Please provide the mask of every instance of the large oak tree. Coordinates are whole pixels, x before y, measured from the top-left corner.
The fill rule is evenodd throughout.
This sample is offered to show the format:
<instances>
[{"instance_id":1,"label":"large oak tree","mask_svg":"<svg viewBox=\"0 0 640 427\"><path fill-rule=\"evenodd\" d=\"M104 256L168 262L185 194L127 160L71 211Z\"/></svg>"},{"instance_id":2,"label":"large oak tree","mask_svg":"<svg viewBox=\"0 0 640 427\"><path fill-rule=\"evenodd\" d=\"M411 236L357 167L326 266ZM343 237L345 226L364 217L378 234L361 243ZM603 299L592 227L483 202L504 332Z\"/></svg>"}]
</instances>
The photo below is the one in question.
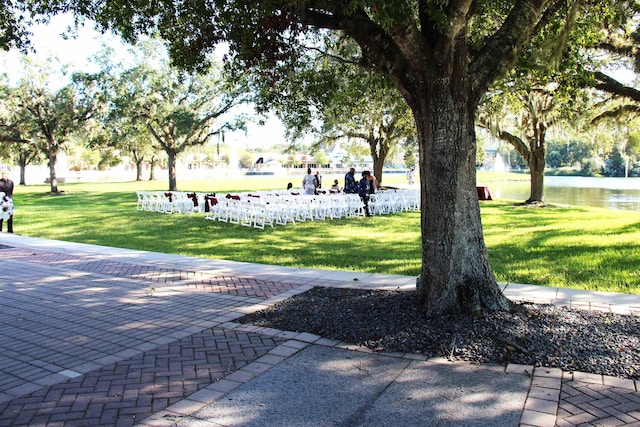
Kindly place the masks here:
<instances>
[{"instance_id":1,"label":"large oak tree","mask_svg":"<svg viewBox=\"0 0 640 427\"><path fill-rule=\"evenodd\" d=\"M471 312L508 309L509 303L500 290L491 269L483 236L475 179L476 150L474 119L478 103L491 84L518 61L519 54L529 49L540 33L561 31L571 0L524 0L504 1L482 0L398 0L392 1L366 0L218 0L214 1L142 0L67 0L53 3L55 9L67 7L97 22L100 27L113 29L131 41L144 33L157 32L168 41L173 61L186 67L199 68L206 64L206 54L220 41L228 41L231 50L249 66L270 61L275 64L291 52L296 40L305 40L307 33L322 29L341 31L360 46L363 64L374 68L388 77L403 96L412 111L417 127L421 184L422 271L419 281L419 294L424 314L430 316L448 312ZM591 4L586 0L581 7L588 8Z\"/></svg>"},{"instance_id":2,"label":"large oak tree","mask_svg":"<svg viewBox=\"0 0 640 427\"><path fill-rule=\"evenodd\" d=\"M169 65L165 50L156 41L150 40L137 46L134 66L124 69L122 65L109 64L110 74L103 82L103 90L108 101L108 113L104 119L104 128L98 139L102 143L127 150L141 163L144 150L149 154L160 149L166 153L170 192L177 190L177 157L190 147L204 145L215 135L225 130L234 130L244 127L244 117L230 115L233 109L247 100L245 81L231 79L218 67L211 67L208 73L187 73ZM141 170L138 166L138 179Z\"/></svg>"},{"instance_id":3,"label":"large oak tree","mask_svg":"<svg viewBox=\"0 0 640 427\"><path fill-rule=\"evenodd\" d=\"M530 194L524 204L544 204L544 178L547 148L547 133L551 127L564 123L574 123L579 115L588 107L587 95L576 83L579 79L570 73L545 70L547 74L535 76L531 73L507 79L488 93L480 108L481 112L477 116L477 124L488 130L496 137L512 145L527 163L530 174Z\"/></svg>"},{"instance_id":4,"label":"large oak tree","mask_svg":"<svg viewBox=\"0 0 640 427\"><path fill-rule=\"evenodd\" d=\"M41 159L41 154L33 138L31 122L21 107L17 89L3 83L0 87L0 159L10 159L20 167L20 185L26 185L26 166L35 161Z\"/></svg>"},{"instance_id":5,"label":"large oak tree","mask_svg":"<svg viewBox=\"0 0 640 427\"><path fill-rule=\"evenodd\" d=\"M13 115L19 119L14 125L14 131L18 131L22 138L12 142L21 144L18 150L23 159L17 158L25 165L40 153L46 157L49 170L49 180L52 195L59 193L56 166L58 156L65 150L72 135L82 130L92 119L100 104L100 97L96 90L95 76L89 74L75 73L71 76L71 82L62 88L55 88L53 73L47 64L32 63L25 58L23 65L26 71L16 86L10 89Z\"/></svg>"}]
</instances>

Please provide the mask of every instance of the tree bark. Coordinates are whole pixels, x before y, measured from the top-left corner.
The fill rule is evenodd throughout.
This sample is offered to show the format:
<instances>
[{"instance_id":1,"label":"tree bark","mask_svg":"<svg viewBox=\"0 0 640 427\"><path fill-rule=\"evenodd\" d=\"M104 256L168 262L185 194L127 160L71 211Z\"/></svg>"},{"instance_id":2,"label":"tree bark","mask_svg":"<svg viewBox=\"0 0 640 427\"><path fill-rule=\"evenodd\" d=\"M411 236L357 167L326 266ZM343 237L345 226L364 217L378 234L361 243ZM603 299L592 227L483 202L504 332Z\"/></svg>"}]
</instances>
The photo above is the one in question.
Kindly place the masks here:
<instances>
[{"instance_id":1,"label":"tree bark","mask_svg":"<svg viewBox=\"0 0 640 427\"><path fill-rule=\"evenodd\" d=\"M20 155L18 156L18 160L20 171L20 176L19 185L26 185L26 167L28 162L27 160L27 156Z\"/></svg>"},{"instance_id":2,"label":"tree bark","mask_svg":"<svg viewBox=\"0 0 640 427\"><path fill-rule=\"evenodd\" d=\"M26 165L22 164L20 166L20 176L19 185L26 185Z\"/></svg>"},{"instance_id":3,"label":"tree bark","mask_svg":"<svg viewBox=\"0 0 640 427\"><path fill-rule=\"evenodd\" d=\"M151 160L150 161L150 176L149 180L151 181L155 180L155 172L156 162L157 160L155 156L152 156Z\"/></svg>"},{"instance_id":4,"label":"tree bark","mask_svg":"<svg viewBox=\"0 0 640 427\"><path fill-rule=\"evenodd\" d=\"M528 204L542 203L544 198L544 180L545 158L545 146L543 142L542 144L537 144L537 147L531 149L528 163L530 168L530 194L529 199L525 202Z\"/></svg>"},{"instance_id":5,"label":"tree bark","mask_svg":"<svg viewBox=\"0 0 640 427\"><path fill-rule=\"evenodd\" d=\"M140 158L135 161L136 166L136 181L142 181L142 171L143 163L144 159L142 158Z\"/></svg>"},{"instance_id":6,"label":"tree bark","mask_svg":"<svg viewBox=\"0 0 640 427\"><path fill-rule=\"evenodd\" d=\"M542 203L544 198L544 170L546 162L545 133L538 132L531 138L527 144L519 138L508 132L501 131L497 134L499 138L511 144L527 163L530 170L530 196L524 203L529 204Z\"/></svg>"},{"instance_id":7,"label":"tree bark","mask_svg":"<svg viewBox=\"0 0 640 427\"><path fill-rule=\"evenodd\" d=\"M168 157L168 165L169 187L169 191L177 191L176 163L176 152L169 150L167 151Z\"/></svg>"},{"instance_id":8,"label":"tree bark","mask_svg":"<svg viewBox=\"0 0 640 427\"><path fill-rule=\"evenodd\" d=\"M56 174L55 167L57 160L57 154L53 148L55 143L52 141L48 141L49 146L48 155L48 161L50 184L50 189L52 194L56 194L59 193Z\"/></svg>"},{"instance_id":9,"label":"tree bark","mask_svg":"<svg viewBox=\"0 0 640 427\"><path fill-rule=\"evenodd\" d=\"M450 59L454 63L443 63L423 74L431 76L423 86L425 92L414 96L420 102L412 106L418 132L420 155L420 165L422 240L422 272L418 282L419 297L423 313L429 317L449 313L509 310L509 302L500 290L491 269L484 240L476 187L476 147L474 121L476 105L469 98L468 83L469 79L465 52Z\"/></svg>"},{"instance_id":10,"label":"tree bark","mask_svg":"<svg viewBox=\"0 0 640 427\"><path fill-rule=\"evenodd\" d=\"M377 179L379 184L381 184L383 179L383 173L384 163L387 157L389 149L389 142L381 140L369 140L370 150L373 162L373 174Z\"/></svg>"},{"instance_id":11,"label":"tree bark","mask_svg":"<svg viewBox=\"0 0 640 427\"><path fill-rule=\"evenodd\" d=\"M384 160L379 158L377 160L373 162L373 174L377 179L379 185L381 185L382 181L383 168L384 164Z\"/></svg>"}]
</instances>

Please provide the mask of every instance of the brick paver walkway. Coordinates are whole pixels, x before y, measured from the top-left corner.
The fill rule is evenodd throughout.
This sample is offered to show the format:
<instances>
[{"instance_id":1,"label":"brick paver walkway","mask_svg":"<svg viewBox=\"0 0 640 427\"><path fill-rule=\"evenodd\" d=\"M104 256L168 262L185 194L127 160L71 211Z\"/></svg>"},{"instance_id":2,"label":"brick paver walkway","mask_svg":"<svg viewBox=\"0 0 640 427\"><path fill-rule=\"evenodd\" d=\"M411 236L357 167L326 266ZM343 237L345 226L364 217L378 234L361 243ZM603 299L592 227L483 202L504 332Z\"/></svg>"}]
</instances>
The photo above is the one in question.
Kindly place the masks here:
<instances>
[{"instance_id":1,"label":"brick paver walkway","mask_svg":"<svg viewBox=\"0 0 640 427\"><path fill-rule=\"evenodd\" d=\"M570 375L563 381L557 415L556 425L560 427L569 426L640 426L640 395L633 381L608 377L604 377L604 382L601 376L582 374L574 378Z\"/></svg>"},{"instance_id":2,"label":"brick paver walkway","mask_svg":"<svg viewBox=\"0 0 640 427\"><path fill-rule=\"evenodd\" d=\"M100 259L88 259L69 254L11 248L2 250L3 259L16 260L51 266L62 267L78 271L123 278L138 279L149 283L150 287L172 285L178 283L200 287L205 290L212 292L266 299L287 291L293 288L291 284L237 276L229 277L193 270L174 268L163 268L152 265Z\"/></svg>"},{"instance_id":3,"label":"brick paver walkway","mask_svg":"<svg viewBox=\"0 0 640 427\"><path fill-rule=\"evenodd\" d=\"M243 313L306 289L312 284L352 286L356 283L280 276L271 280L186 266L127 256L102 255L95 252L53 251L0 245L1 266L0 285L0 426L131 426L154 414L170 424L175 413L172 408L189 407L191 397L201 395L200 402L219 399L227 389L249 379L294 353L306 343L321 345L340 345L332 341L281 331L270 330L233 323ZM511 366L506 369L525 370L533 375L520 426L640 426L640 393L638 381L578 373L563 373L556 369Z\"/></svg>"},{"instance_id":4,"label":"brick paver walkway","mask_svg":"<svg viewBox=\"0 0 640 427\"><path fill-rule=\"evenodd\" d=\"M249 333L212 328L88 373L65 382L42 388L25 396L0 404L0 425L6 426L27 425L40 425L129 426L179 401L245 366L286 340Z\"/></svg>"},{"instance_id":5,"label":"brick paver walkway","mask_svg":"<svg viewBox=\"0 0 640 427\"><path fill-rule=\"evenodd\" d=\"M233 309L254 305L300 285L240 277L228 277L184 268L176 269L75 254L30 250L5 246L1 251L3 262L0 289L0 426L36 425L65 426L131 425L229 375L261 357L284 342L285 338L225 329L219 326L239 316Z\"/></svg>"}]
</instances>

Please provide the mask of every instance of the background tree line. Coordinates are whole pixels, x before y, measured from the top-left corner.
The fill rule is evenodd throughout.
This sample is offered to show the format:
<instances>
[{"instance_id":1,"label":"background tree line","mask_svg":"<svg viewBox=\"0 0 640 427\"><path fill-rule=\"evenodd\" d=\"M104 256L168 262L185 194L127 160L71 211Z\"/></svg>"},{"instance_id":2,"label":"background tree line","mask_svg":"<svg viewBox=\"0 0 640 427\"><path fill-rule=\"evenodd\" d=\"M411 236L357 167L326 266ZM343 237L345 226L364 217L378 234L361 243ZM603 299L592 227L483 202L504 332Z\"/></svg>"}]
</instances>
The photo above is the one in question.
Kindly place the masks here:
<instances>
[{"instance_id":1,"label":"background tree line","mask_svg":"<svg viewBox=\"0 0 640 427\"><path fill-rule=\"evenodd\" d=\"M21 184L26 182L24 171L27 165L45 160L49 168L49 180L52 194L59 192L55 167L59 154L73 149L75 143L100 153L99 164L112 165L120 163L122 153L133 159L137 168L137 178L141 178L143 162L149 162L153 166L161 157L165 160L169 175L169 190L177 190L176 157L191 147L202 146L212 137L224 131L231 131L244 128L246 119L242 113L233 114L234 108L248 101L248 92L245 80L227 75L221 66L212 67L207 74L187 73L169 65L164 47L156 40L150 39L131 49L132 57L130 65L116 61L111 50L106 49L94 58L100 67L98 72L90 74L77 72L67 77L62 68L62 82L66 79L70 82L58 87L60 76L53 63L35 64L25 57L23 63L24 74L15 85L6 80L0 87L3 95L0 101L0 138L3 142L0 155L14 161L21 168Z\"/></svg>"}]
</instances>

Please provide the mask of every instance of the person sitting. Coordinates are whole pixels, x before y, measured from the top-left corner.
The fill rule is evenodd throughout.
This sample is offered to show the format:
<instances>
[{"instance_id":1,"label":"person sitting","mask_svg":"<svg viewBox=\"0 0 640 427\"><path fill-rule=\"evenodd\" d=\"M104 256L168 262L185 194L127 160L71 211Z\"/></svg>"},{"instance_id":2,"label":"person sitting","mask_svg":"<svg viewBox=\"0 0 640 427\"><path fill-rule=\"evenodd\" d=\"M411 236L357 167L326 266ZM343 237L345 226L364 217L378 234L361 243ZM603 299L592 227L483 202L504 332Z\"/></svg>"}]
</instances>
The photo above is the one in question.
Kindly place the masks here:
<instances>
[{"instance_id":1,"label":"person sitting","mask_svg":"<svg viewBox=\"0 0 640 427\"><path fill-rule=\"evenodd\" d=\"M342 189L339 184L339 180L335 179L330 189L331 193L339 193L343 190Z\"/></svg>"}]
</instances>

